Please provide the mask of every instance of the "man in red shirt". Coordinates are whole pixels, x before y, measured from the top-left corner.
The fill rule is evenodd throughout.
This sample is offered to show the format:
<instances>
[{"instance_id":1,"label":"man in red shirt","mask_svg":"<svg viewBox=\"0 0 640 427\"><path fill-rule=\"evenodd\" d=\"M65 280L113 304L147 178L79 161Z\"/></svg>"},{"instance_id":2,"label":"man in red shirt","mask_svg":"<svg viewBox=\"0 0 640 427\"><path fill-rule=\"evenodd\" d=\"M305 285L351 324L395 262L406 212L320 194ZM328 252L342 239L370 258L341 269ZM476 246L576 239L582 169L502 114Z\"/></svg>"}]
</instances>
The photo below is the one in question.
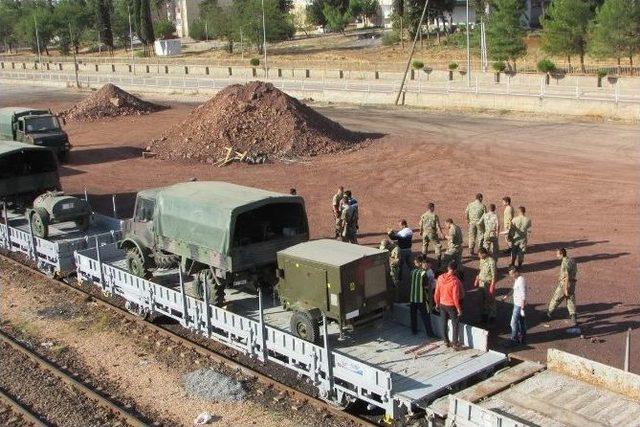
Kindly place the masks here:
<instances>
[{"instance_id":1,"label":"man in red shirt","mask_svg":"<svg viewBox=\"0 0 640 427\"><path fill-rule=\"evenodd\" d=\"M462 315L463 286L456 274L457 265L455 261L451 261L447 267L447 272L438 277L434 298L435 307L441 314L443 320L444 330L443 337L446 347L452 347L457 351L461 350L459 343L459 320ZM448 336L448 322L451 318L452 326L452 344Z\"/></svg>"}]
</instances>

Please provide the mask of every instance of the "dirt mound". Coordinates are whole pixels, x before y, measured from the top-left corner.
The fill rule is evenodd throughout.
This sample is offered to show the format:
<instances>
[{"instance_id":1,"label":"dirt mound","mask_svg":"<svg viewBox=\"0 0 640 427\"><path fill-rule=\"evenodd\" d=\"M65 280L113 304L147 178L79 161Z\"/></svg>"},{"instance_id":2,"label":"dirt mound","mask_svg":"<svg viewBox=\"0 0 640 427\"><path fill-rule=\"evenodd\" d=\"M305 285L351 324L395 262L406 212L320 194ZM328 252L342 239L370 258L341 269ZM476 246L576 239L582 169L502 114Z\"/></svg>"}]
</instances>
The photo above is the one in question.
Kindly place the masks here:
<instances>
[{"instance_id":1,"label":"dirt mound","mask_svg":"<svg viewBox=\"0 0 640 427\"><path fill-rule=\"evenodd\" d=\"M71 108L61 113L66 119L77 120L93 120L103 118L147 114L167 108L167 107L145 101L129 93L110 83L108 83Z\"/></svg>"},{"instance_id":2,"label":"dirt mound","mask_svg":"<svg viewBox=\"0 0 640 427\"><path fill-rule=\"evenodd\" d=\"M364 135L350 131L276 88L272 84L256 81L243 85L235 84L227 87L210 100L196 108L185 120L165 133L161 139L153 140L148 149L164 159L185 159L198 162L215 163L225 158L229 148L245 159L275 159L305 157L338 152L353 148L359 142L365 139Z\"/></svg>"}]
</instances>

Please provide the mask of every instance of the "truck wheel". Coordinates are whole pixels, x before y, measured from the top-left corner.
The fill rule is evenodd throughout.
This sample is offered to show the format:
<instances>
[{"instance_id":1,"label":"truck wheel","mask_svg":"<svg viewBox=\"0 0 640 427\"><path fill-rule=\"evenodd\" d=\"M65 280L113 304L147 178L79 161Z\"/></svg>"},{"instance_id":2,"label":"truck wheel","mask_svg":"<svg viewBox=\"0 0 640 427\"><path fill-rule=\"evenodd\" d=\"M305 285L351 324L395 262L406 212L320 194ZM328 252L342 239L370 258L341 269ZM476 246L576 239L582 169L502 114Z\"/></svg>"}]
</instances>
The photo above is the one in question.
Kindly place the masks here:
<instances>
[{"instance_id":1,"label":"truck wheel","mask_svg":"<svg viewBox=\"0 0 640 427\"><path fill-rule=\"evenodd\" d=\"M167 269L177 267L180 261L180 256L173 254L169 254L161 252L156 252L153 254L153 258L157 267Z\"/></svg>"},{"instance_id":2,"label":"truck wheel","mask_svg":"<svg viewBox=\"0 0 640 427\"><path fill-rule=\"evenodd\" d=\"M210 269L207 269L200 272L196 275L195 286L196 294L200 299L204 300L204 288L205 280L209 287L209 294L210 302L219 307L223 307L225 300L225 286L220 282L215 280Z\"/></svg>"},{"instance_id":3,"label":"truck wheel","mask_svg":"<svg viewBox=\"0 0 640 427\"><path fill-rule=\"evenodd\" d=\"M83 232L87 230L88 229L90 224L90 220L89 216L85 216L75 220L75 224L78 229Z\"/></svg>"},{"instance_id":4,"label":"truck wheel","mask_svg":"<svg viewBox=\"0 0 640 427\"><path fill-rule=\"evenodd\" d=\"M127 270L134 275L145 279L151 277L145 266L144 257L136 248L132 248L127 250L126 257Z\"/></svg>"},{"instance_id":5,"label":"truck wheel","mask_svg":"<svg viewBox=\"0 0 640 427\"><path fill-rule=\"evenodd\" d=\"M300 338L315 343L318 341L320 336L319 325L313 316L307 311L295 311L292 316L290 325L293 333Z\"/></svg>"},{"instance_id":6,"label":"truck wheel","mask_svg":"<svg viewBox=\"0 0 640 427\"><path fill-rule=\"evenodd\" d=\"M33 234L39 237L43 238L47 238L49 230L48 223L48 217L45 213L38 211L40 210L35 210L31 215L31 227Z\"/></svg>"}]
</instances>

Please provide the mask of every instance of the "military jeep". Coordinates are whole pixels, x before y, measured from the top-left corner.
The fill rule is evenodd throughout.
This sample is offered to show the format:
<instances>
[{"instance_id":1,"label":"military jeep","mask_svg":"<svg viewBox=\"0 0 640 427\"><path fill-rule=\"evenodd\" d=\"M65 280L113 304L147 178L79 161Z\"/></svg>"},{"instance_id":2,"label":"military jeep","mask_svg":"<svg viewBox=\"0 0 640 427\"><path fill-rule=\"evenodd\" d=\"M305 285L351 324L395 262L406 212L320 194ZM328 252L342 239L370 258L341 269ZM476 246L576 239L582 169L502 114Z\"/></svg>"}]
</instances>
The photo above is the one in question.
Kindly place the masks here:
<instances>
[{"instance_id":1,"label":"military jeep","mask_svg":"<svg viewBox=\"0 0 640 427\"><path fill-rule=\"evenodd\" d=\"M157 268L176 268L179 263L183 271L194 277L196 292L202 299L206 283L212 302L221 306L224 301L224 290L227 286L242 285L256 288L260 286L273 286L276 282L276 252L309 239L309 230L303 198L222 182L185 182L162 188L140 191L137 195L133 218L124 222L123 239L120 245L126 252L128 270L135 275L148 278Z\"/></svg>"},{"instance_id":2,"label":"military jeep","mask_svg":"<svg viewBox=\"0 0 640 427\"><path fill-rule=\"evenodd\" d=\"M83 232L89 228L91 214L92 212L88 202L73 196L66 195L61 191L49 191L39 196L34 200L32 208L26 210L26 215L30 222L32 231L37 237L46 238L49 233L49 225L55 223L69 222L73 221L78 229Z\"/></svg>"}]
</instances>

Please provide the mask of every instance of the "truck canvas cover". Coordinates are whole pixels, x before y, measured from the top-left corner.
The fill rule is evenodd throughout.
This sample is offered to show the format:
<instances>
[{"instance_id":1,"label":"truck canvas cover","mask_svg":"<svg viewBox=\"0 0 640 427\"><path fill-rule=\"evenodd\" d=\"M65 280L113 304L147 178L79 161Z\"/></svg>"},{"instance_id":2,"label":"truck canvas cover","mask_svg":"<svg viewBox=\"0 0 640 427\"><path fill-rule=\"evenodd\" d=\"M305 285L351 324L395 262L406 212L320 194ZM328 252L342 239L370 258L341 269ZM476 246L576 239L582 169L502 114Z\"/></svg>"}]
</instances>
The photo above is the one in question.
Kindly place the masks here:
<instances>
[{"instance_id":1,"label":"truck canvas cover","mask_svg":"<svg viewBox=\"0 0 640 427\"><path fill-rule=\"evenodd\" d=\"M28 145L12 141L0 140L0 197L4 197L25 192L43 191L48 188L54 188L58 186L59 180L56 160L52 152L46 148Z\"/></svg>"},{"instance_id":2,"label":"truck canvas cover","mask_svg":"<svg viewBox=\"0 0 640 427\"><path fill-rule=\"evenodd\" d=\"M181 183L166 187L158 191L156 199L154 227L159 235L213 250L227 256L230 256L232 235L238 215L266 205L281 203L289 203L304 204L303 199L299 196L294 196L222 182L195 182Z\"/></svg>"}]
</instances>

